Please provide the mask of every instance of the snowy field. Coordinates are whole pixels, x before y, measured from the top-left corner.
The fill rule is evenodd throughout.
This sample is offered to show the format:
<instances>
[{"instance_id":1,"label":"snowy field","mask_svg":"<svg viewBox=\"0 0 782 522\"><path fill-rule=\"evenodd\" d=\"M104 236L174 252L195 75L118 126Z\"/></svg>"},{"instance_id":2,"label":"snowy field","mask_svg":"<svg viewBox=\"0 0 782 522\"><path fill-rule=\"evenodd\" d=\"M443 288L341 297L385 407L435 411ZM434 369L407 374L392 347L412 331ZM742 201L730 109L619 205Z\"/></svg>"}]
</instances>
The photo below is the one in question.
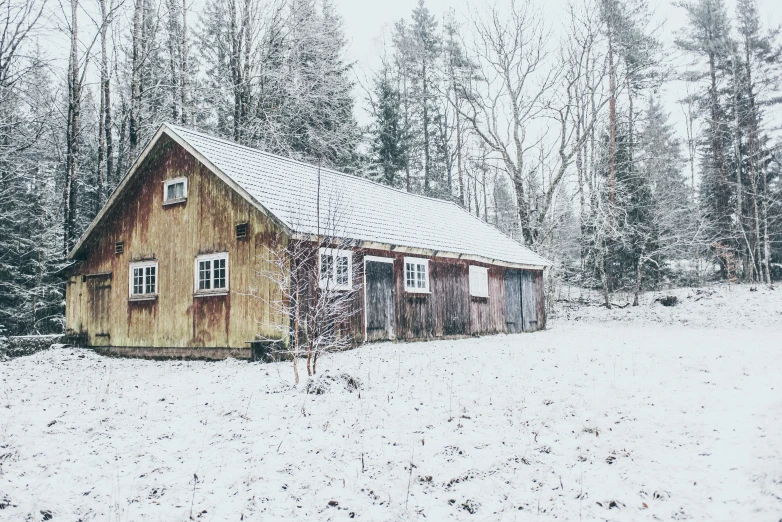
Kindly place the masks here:
<instances>
[{"instance_id":1,"label":"snowy field","mask_svg":"<svg viewBox=\"0 0 782 522\"><path fill-rule=\"evenodd\" d=\"M137 520L444 520L657 520L778 521L782 516L782 292L742 287L676 291L681 305L667 309L647 295L641 307L610 310L571 303L560 309L544 333L407 344L379 344L328 357L320 366L331 374L346 372L361 379L360 394L336 387L324 395L309 395L292 385L291 363L265 365L240 362L159 362L101 357L87 350L54 349L0 364L0 520L132 521Z\"/></svg>"}]
</instances>

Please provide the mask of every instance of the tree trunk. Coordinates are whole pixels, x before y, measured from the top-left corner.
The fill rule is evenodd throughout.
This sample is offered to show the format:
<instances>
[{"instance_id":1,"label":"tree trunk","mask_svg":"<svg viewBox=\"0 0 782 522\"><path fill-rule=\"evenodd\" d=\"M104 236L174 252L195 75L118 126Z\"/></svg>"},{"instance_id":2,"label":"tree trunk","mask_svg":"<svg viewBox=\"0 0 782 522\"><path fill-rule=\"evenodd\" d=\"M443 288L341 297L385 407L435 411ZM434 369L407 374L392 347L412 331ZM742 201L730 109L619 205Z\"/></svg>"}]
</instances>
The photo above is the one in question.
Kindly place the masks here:
<instances>
[{"instance_id":1,"label":"tree trunk","mask_svg":"<svg viewBox=\"0 0 782 522\"><path fill-rule=\"evenodd\" d=\"M643 271L644 261L644 249L642 248L641 254L637 260L636 277L636 282L633 302L631 306L639 306L639 295L641 290L642 282Z\"/></svg>"},{"instance_id":2,"label":"tree trunk","mask_svg":"<svg viewBox=\"0 0 782 522\"><path fill-rule=\"evenodd\" d=\"M430 139L429 132L428 95L428 83L426 58L424 58L422 69L422 106L424 146L424 194L429 196L430 190L430 156L429 143Z\"/></svg>"},{"instance_id":3,"label":"tree trunk","mask_svg":"<svg viewBox=\"0 0 782 522\"><path fill-rule=\"evenodd\" d=\"M750 173L750 177L752 184L752 195L754 226L754 233L756 238L758 270L759 278L770 286L772 285L769 260L770 254L766 200L767 196L766 191L767 180L763 171L759 168L758 161L760 153L758 134L759 119L754 95L751 47L750 42L745 38L744 42L747 83L747 94L749 106L749 127L748 146ZM759 197L758 176L762 177L761 188L762 192L761 196L763 209L759 209L758 201ZM763 222L763 233L761 236L761 215Z\"/></svg>"},{"instance_id":4,"label":"tree trunk","mask_svg":"<svg viewBox=\"0 0 782 522\"><path fill-rule=\"evenodd\" d=\"M76 212L79 142L80 118L80 97L81 91L78 56L78 0L71 0L71 42L69 62L68 89L68 105L66 135L66 174L64 188L64 249L66 256L75 242L76 226Z\"/></svg>"},{"instance_id":5,"label":"tree trunk","mask_svg":"<svg viewBox=\"0 0 782 522\"><path fill-rule=\"evenodd\" d=\"M462 136L460 114L460 110L457 108L455 116L456 118L457 158L457 172L459 188L459 199L462 206L465 206L465 200L463 176L462 165ZM458 103L458 95L455 94L457 105Z\"/></svg>"},{"instance_id":6,"label":"tree trunk","mask_svg":"<svg viewBox=\"0 0 782 522\"><path fill-rule=\"evenodd\" d=\"M716 211L720 213L716 217L720 226L720 234L723 238L728 236L731 230L728 213L727 180L725 169L724 153L720 137L719 93L717 89L716 60L715 52L711 51L709 55L710 93L710 114L711 120L710 124L713 167L717 174L717 200ZM723 265L723 277L730 277Z\"/></svg>"},{"instance_id":7,"label":"tree trunk","mask_svg":"<svg viewBox=\"0 0 782 522\"><path fill-rule=\"evenodd\" d=\"M141 138L141 76L143 36L143 20L144 0L135 0L134 6L133 23L132 48L131 79L131 93L129 127L129 145L131 157L134 154Z\"/></svg>"},{"instance_id":8,"label":"tree trunk","mask_svg":"<svg viewBox=\"0 0 782 522\"><path fill-rule=\"evenodd\" d=\"M181 58L181 82L180 86L181 92L181 123L186 125L190 121L189 114L190 110L189 103L189 50L187 12L187 0L182 0L182 21Z\"/></svg>"},{"instance_id":9,"label":"tree trunk","mask_svg":"<svg viewBox=\"0 0 782 522\"><path fill-rule=\"evenodd\" d=\"M482 189L483 193L484 211L484 221L489 222L488 213L488 203L487 188L486 171L488 167L484 167L482 174Z\"/></svg>"},{"instance_id":10,"label":"tree trunk","mask_svg":"<svg viewBox=\"0 0 782 522\"><path fill-rule=\"evenodd\" d=\"M100 39L101 51L100 74L100 83L99 87L100 95L99 121L98 138L97 164L98 182L98 196L97 200L98 210L102 207L105 201L106 188L109 169L106 165L107 148L106 137L106 113L107 111L106 88L108 72L107 45L107 11L106 0L100 0L99 4L101 13Z\"/></svg>"},{"instance_id":11,"label":"tree trunk","mask_svg":"<svg viewBox=\"0 0 782 522\"><path fill-rule=\"evenodd\" d=\"M739 238L746 238L746 235L743 224L744 215L743 204L743 187L742 166L741 143L741 131L739 93L737 81L737 72L734 65L734 150L736 166L736 223ZM750 280L754 280L754 262L750 264L741 261L741 256L739 260L744 272L742 275ZM751 255L751 247L747 241L747 249ZM749 274L747 274L747 265L749 265Z\"/></svg>"},{"instance_id":12,"label":"tree trunk","mask_svg":"<svg viewBox=\"0 0 782 522\"><path fill-rule=\"evenodd\" d=\"M401 72L402 80L403 112L404 120L404 141L408 140L410 131L409 110L409 95L407 85L407 72L403 65ZM409 142L407 142L405 149L405 177L406 191L411 192L410 152Z\"/></svg>"},{"instance_id":13,"label":"tree trunk","mask_svg":"<svg viewBox=\"0 0 782 522\"><path fill-rule=\"evenodd\" d=\"M609 63L609 147L609 214L613 216L613 208L615 200L616 157L616 73L614 63L612 32L613 28L609 27L608 53Z\"/></svg>"},{"instance_id":14,"label":"tree trunk","mask_svg":"<svg viewBox=\"0 0 782 522\"><path fill-rule=\"evenodd\" d=\"M762 189L762 205L763 231L763 239L764 251L763 260L764 270L769 288L773 288L773 283L771 277L770 269L771 243L769 231L768 206L768 200L769 196L767 178L764 169L761 169Z\"/></svg>"},{"instance_id":15,"label":"tree trunk","mask_svg":"<svg viewBox=\"0 0 782 522\"><path fill-rule=\"evenodd\" d=\"M168 7L169 12L168 33L169 68L171 88L171 115L172 121L178 121L180 116L179 111L179 106L180 100L177 94L178 88L181 88L180 81L180 75L179 60L177 56L177 51L176 42L178 38L176 29L177 25L176 20L177 3L176 0L168 0Z\"/></svg>"}]
</instances>

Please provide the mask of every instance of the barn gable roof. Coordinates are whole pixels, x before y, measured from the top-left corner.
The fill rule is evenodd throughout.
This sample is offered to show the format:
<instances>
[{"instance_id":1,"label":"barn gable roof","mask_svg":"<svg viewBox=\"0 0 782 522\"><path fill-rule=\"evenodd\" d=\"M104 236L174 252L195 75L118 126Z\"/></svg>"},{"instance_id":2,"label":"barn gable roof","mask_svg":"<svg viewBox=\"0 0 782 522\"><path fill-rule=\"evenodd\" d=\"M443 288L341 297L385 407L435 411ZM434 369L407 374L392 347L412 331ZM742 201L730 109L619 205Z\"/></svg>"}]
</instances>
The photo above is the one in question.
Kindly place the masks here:
<instances>
[{"instance_id":1,"label":"barn gable roof","mask_svg":"<svg viewBox=\"0 0 782 522\"><path fill-rule=\"evenodd\" d=\"M301 236L314 236L328 227L329 231L369 248L384 248L449 257L460 257L498 264L541 268L549 264L546 260L452 202L416 195L352 175L292 160L174 125L163 124L110 199L71 252L70 257L74 256L157 140L164 133L181 145L253 204L293 234Z\"/></svg>"}]
</instances>

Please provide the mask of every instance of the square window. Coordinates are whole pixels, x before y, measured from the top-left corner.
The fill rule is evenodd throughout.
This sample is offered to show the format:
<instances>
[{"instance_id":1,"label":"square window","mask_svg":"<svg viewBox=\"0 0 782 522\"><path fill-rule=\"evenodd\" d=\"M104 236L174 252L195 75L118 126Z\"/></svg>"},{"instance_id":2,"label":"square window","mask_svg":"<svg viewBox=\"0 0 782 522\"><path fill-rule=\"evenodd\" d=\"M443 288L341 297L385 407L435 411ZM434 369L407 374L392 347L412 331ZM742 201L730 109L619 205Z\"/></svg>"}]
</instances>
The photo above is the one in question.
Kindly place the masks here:
<instances>
[{"instance_id":1,"label":"square window","mask_svg":"<svg viewBox=\"0 0 782 522\"><path fill-rule=\"evenodd\" d=\"M186 200L187 196L187 178L182 177L164 181L164 198L163 200L164 204L169 203L178 203Z\"/></svg>"},{"instance_id":2,"label":"square window","mask_svg":"<svg viewBox=\"0 0 782 522\"><path fill-rule=\"evenodd\" d=\"M428 260L424 259L406 257L404 261L405 265L405 291L415 293L430 293L429 285Z\"/></svg>"},{"instance_id":3,"label":"square window","mask_svg":"<svg viewBox=\"0 0 782 522\"><path fill-rule=\"evenodd\" d=\"M228 253L213 254L198 256L195 263L195 291L196 295L214 293L224 293L228 288L229 275L228 272Z\"/></svg>"},{"instance_id":4,"label":"square window","mask_svg":"<svg viewBox=\"0 0 782 522\"><path fill-rule=\"evenodd\" d=\"M321 248L319 251L319 285L321 289L342 291L352 289L352 252L348 250L342 250L327 248Z\"/></svg>"},{"instance_id":5,"label":"square window","mask_svg":"<svg viewBox=\"0 0 782 522\"><path fill-rule=\"evenodd\" d=\"M154 298L158 293L158 263L156 259L152 261L135 262L130 263L129 282L129 297L132 299Z\"/></svg>"},{"instance_id":6,"label":"square window","mask_svg":"<svg viewBox=\"0 0 782 522\"><path fill-rule=\"evenodd\" d=\"M247 237L248 231L248 224L246 223L243 223L236 225L235 230L237 240L238 239L242 239Z\"/></svg>"}]
</instances>

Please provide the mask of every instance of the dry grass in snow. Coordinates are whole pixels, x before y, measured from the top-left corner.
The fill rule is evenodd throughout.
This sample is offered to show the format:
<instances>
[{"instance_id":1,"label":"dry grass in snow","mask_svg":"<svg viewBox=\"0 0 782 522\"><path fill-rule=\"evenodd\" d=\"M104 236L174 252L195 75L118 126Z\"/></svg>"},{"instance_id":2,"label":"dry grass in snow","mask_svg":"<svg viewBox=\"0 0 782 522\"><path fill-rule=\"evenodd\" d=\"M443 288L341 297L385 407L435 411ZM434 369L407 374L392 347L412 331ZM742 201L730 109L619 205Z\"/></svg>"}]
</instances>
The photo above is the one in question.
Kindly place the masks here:
<instances>
[{"instance_id":1,"label":"dry grass in snow","mask_svg":"<svg viewBox=\"0 0 782 522\"><path fill-rule=\"evenodd\" d=\"M238 362L164 362L103 358L87 350L55 349L3 363L0 396L0 519L7 520L269 520L685 520L779 520L782 510L782 293L738 287L729 295L688 302L687 291L680 291L681 306L669 309L648 300L642 307L611 312L598 307L563 309L544 333L410 344L379 344L328 357L320 366L332 375L344 372L361 380L360 393L346 391L337 380L326 394L312 395L292 385L291 363L263 365ZM747 306L757 309L757 326L745 320Z\"/></svg>"}]
</instances>

